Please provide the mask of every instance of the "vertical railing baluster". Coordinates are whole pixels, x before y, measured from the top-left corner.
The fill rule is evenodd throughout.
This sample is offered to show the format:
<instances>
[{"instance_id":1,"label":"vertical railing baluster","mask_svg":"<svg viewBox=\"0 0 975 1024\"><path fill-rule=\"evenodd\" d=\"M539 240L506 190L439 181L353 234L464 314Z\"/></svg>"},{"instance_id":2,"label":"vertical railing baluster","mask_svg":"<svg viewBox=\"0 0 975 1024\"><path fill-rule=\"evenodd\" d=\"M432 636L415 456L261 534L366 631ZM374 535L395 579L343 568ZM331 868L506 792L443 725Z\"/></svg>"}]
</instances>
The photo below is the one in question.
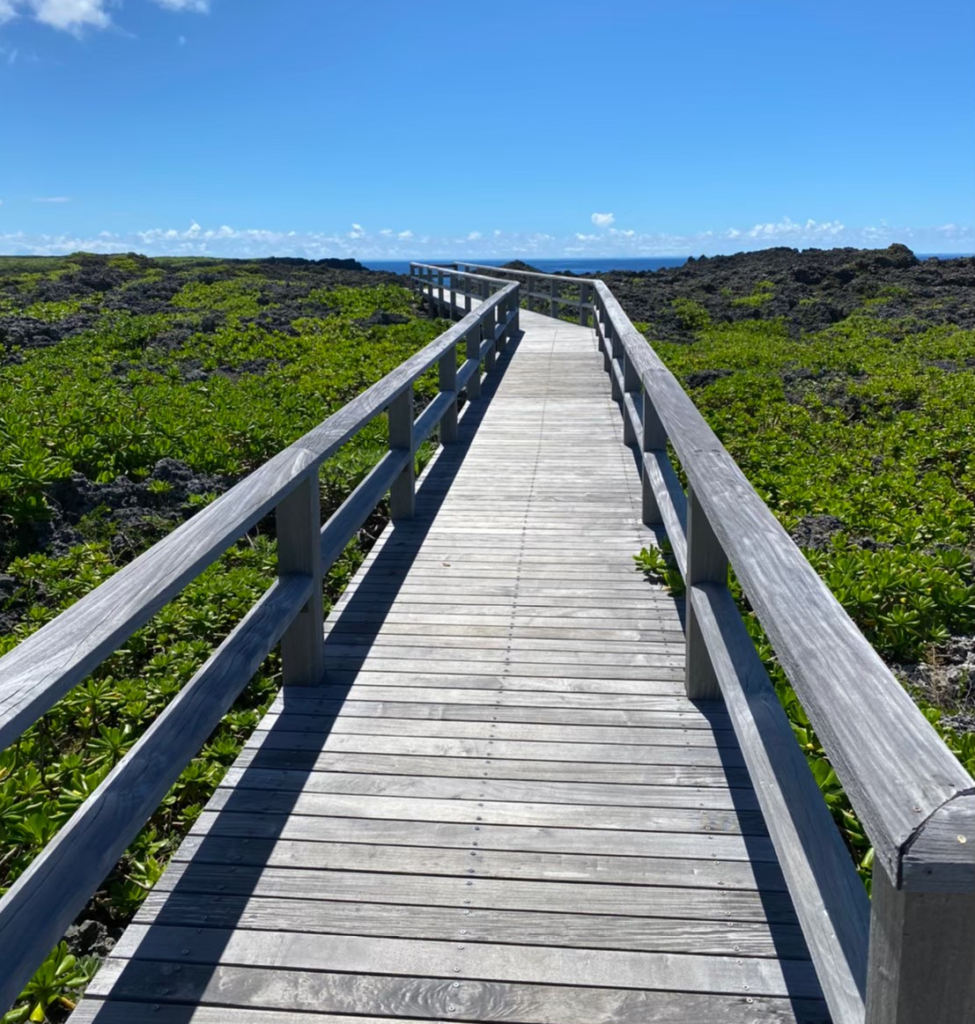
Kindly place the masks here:
<instances>
[{"instance_id":1,"label":"vertical railing baluster","mask_svg":"<svg viewBox=\"0 0 975 1024\"><path fill-rule=\"evenodd\" d=\"M685 684L687 696L691 699L715 699L721 696L720 687L710 659L705 641L696 619L693 588L696 584L713 583L728 586L728 560L699 500L692 487L687 487L687 521L686 525L687 559L685 578L686 596L685 630L686 636L686 655Z\"/></svg>"},{"instance_id":2,"label":"vertical railing baluster","mask_svg":"<svg viewBox=\"0 0 975 1024\"><path fill-rule=\"evenodd\" d=\"M639 375L624 347L621 354L623 369L623 403L624 443L628 445L638 443L636 429L632 421L626 399L627 394L635 404L639 397L641 382Z\"/></svg>"},{"instance_id":3,"label":"vertical railing baluster","mask_svg":"<svg viewBox=\"0 0 975 1024\"><path fill-rule=\"evenodd\" d=\"M879 859L874 860L865 1024L952 1024L972 1021L975 1010L975 893L961 891L921 892L897 890Z\"/></svg>"},{"instance_id":4,"label":"vertical railing baluster","mask_svg":"<svg viewBox=\"0 0 975 1024\"><path fill-rule=\"evenodd\" d=\"M477 364L468 380L466 387L468 400L479 399L481 392L480 361L480 348L482 329L481 321L468 333L466 341L466 352L467 360L476 360Z\"/></svg>"},{"instance_id":5,"label":"vertical railing baluster","mask_svg":"<svg viewBox=\"0 0 975 1024\"><path fill-rule=\"evenodd\" d=\"M388 405L388 442L390 450L406 450L409 454L407 464L394 482L390 490L390 513L393 521L413 519L415 502L414 403L414 392L412 382Z\"/></svg>"},{"instance_id":6,"label":"vertical railing baluster","mask_svg":"<svg viewBox=\"0 0 975 1024\"><path fill-rule=\"evenodd\" d=\"M557 287L558 283L553 277L550 281L550 285L549 312L551 317L556 318L556 299L558 295L558 291Z\"/></svg>"},{"instance_id":7,"label":"vertical railing baluster","mask_svg":"<svg viewBox=\"0 0 975 1024\"><path fill-rule=\"evenodd\" d=\"M652 400L649 390L645 389L643 396L642 467L642 515L644 524L650 526L662 524L662 516L656 496L653 489L647 464L655 452L666 452L667 435Z\"/></svg>"},{"instance_id":8,"label":"vertical railing baluster","mask_svg":"<svg viewBox=\"0 0 975 1024\"><path fill-rule=\"evenodd\" d=\"M606 335L606 348L604 354L605 367L610 376L611 386L611 395L614 401L619 401L621 397L618 378L616 371L616 360L618 351L617 334L615 327L611 321L607 321L605 325Z\"/></svg>"},{"instance_id":9,"label":"vertical railing baluster","mask_svg":"<svg viewBox=\"0 0 975 1024\"><path fill-rule=\"evenodd\" d=\"M458 434L457 380L457 347L455 343L440 357L438 367L440 392L453 393L454 400L450 407L443 414L440 424L440 442L445 445L456 442Z\"/></svg>"},{"instance_id":10,"label":"vertical railing baluster","mask_svg":"<svg viewBox=\"0 0 975 1024\"><path fill-rule=\"evenodd\" d=\"M472 308L472 302L471 279L467 277L464 284L465 314L470 312Z\"/></svg>"},{"instance_id":11,"label":"vertical railing baluster","mask_svg":"<svg viewBox=\"0 0 975 1024\"><path fill-rule=\"evenodd\" d=\"M275 516L278 572L279 576L297 573L308 574L313 580L312 596L285 632L281 640L282 680L284 685L319 685L324 677L324 615L320 532L321 528L319 478L317 470L308 474L304 480L277 505Z\"/></svg>"},{"instance_id":12,"label":"vertical railing baluster","mask_svg":"<svg viewBox=\"0 0 975 1024\"><path fill-rule=\"evenodd\" d=\"M441 269L436 272L437 278L437 306L439 315L443 317L445 313L444 284L444 273Z\"/></svg>"},{"instance_id":13,"label":"vertical railing baluster","mask_svg":"<svg viewBox=\"0 0 975 1024\"><path fill-rule=\"evenodd\" d=\"M588 283L580 282L580 324L585 327L589 325L589 313L586 308L586 304L588 300L589 287Z\"/></svg>"},{"instance_id":14,"label":"vertical railing baluster","mask_svg":"<svg viewBox=\"0 0 975 1024\"><path fill-rule=\"evenodd\" d=\"M494 369L496 355L497 321L498 305L496 304L488 313L483 322L485 332L485 336L491 343L488 347L484 360L485 374L489 375Z\"/></svg>"}]
</instances>

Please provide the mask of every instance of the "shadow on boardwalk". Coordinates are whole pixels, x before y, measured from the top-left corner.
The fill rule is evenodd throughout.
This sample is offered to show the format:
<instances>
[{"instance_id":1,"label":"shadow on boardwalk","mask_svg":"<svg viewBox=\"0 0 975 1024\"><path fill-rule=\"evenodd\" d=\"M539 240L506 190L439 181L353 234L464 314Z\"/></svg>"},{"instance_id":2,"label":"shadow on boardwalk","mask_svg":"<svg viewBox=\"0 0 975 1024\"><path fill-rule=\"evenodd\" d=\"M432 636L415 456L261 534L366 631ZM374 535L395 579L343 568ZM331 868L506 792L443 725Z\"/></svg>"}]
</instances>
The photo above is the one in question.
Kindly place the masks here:
<instances>
[{"instance_id":1,"label":"shadow on boardwalk","mask_svg":"<svg viewBox=\"0 0 975 1024\"><path fill-rule=\"evenodd\" d=\"M520 344L513 339L497 363L497 372L483 382L482 397L463 412L457 444L431 466L417 491L417 518L388 534L339 611L332 614L325 661L339 667L313 699L300 692L284 693L283 714L264 724L262 745L237 766L233 788L221 789L159 889L147 901L146 925L135 953L139 960L124 962L114 983L105 1021L122 1021L133 1003L167 1004L146 1018L169 1024L193 1020L198 1004L247 1006L251 997L247 984L277 985L275 1006L298 1009L284 969L277 969L274 950L260 951L267 970L242 970L227 949L236 932L252 930L304 932L310 948L330 929L323 919L308 927L305 901L334 901L327 920L354 920L360 907L340 891L342 875L365 879L369 872L404 872L402 866L383 867L370 860L366 844L381 842L427 847L432 860L439 842L438 822L417 822L409 838L376 840L376 828L337 830L333 837L321 821L314 838L330 843L317 862L303 861L289 841L308 839L298 806L307 784L321 767L321 755L357 672L374 645L375 636L398 596ZM756 817L754 795L721 706L702 704L697 707L721 739L717 745L732 804L757 881L758 895L787 987L804 994L792 1000L794 1018L804 1024L824 1024L818 1000L809 1000L805 950L778 866L768 859L768 838ZM302 1009L314 1005L322 1014L364 1013L363 1006L381 1007L383 1014L429 1019L450 1016L457 983L434 977L383 979L384 963L353 975L332 969L320 973L319 991L302 993ZM392 898L389 887L362 897L367 883L356 882L362 902L414 902ZM272 923L253 906L263 898L274 898L282 916ZM491 1016L519 1021L517 1006L492 1007ZM339 935L397 935L395 931L345 929L334 926ZM410 1002L426 987L436 998L428 1008ZM498 944L540 942L512 932ZM422 906L407 908L406 916L419 917ZM355 637L356 655L349 656L350 635ZM462 878L437 880L466 884ZM395 863L396 850L384 863Z\"/></svg>"}]
</instances>

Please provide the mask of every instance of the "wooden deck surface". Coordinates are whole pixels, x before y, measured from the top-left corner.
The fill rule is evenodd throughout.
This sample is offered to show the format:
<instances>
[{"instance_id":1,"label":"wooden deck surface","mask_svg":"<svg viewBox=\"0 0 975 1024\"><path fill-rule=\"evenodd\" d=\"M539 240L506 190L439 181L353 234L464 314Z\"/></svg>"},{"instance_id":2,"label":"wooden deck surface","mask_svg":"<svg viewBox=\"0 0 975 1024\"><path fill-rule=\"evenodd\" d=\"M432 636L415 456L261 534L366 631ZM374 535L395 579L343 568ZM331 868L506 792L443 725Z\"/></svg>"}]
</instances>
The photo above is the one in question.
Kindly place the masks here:
<instances>
[{"instance_id":1,"label":"wooden deck surface","mask_svg":"<svg viewBox=\"0 0 975 1024\"><path fill-rule=\"evenodd\" d=\"M385 1019L523 1022L527 1024L825 1024L829 1017L733 733L720 704L694 705L684 697L681 607L634 571L632 555L655 538L641 523L639 483L591 330L523 311L521 337L502 355L502 368L461 418L460 441L437 456L419 489L416 519L387 529L326 626L327 686L282 693L98 976L73 1020L106 1024L125 1021L296 1024L317 1016L337 1024L372 1024Z\"/></svg>"}]
</instances>

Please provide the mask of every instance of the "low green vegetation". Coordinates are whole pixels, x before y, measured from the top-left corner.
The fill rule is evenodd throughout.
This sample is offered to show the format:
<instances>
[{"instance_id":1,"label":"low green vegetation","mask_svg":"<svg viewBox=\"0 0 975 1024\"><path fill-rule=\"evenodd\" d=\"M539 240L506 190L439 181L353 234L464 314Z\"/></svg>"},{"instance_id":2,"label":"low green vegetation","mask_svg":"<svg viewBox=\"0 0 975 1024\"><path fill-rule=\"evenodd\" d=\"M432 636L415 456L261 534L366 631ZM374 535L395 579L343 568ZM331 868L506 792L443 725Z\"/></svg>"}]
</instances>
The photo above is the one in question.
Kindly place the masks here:
<instances>
[{"instance_id":1,"label":"low green vegetation","mask_svg":"<svg viewBox=\"0 0 975 1024\"><path fill-rule=\"evenodd\" d=\"M829 329L797 336L783 319L710 323L694 311L681 317L694 332L684 341L651 341L768 505L796 539L818 572L879 653L894 667L936 660L940 644L975 631L975 432L970 396L975 392L975 331L943 326L929 328L909 318L879 320L873 300ZM739 602L818 780L867 879L873 854L811 727L756 620L739 592ZM922 710L970 772L975 772L975 737L963 712L975 696L975 679L964 673L948 693L913 692ZM637 562L654 577L680 590L680 579L671 559L659 552L643 551Z\"/></svg>"},{"instance_id":2,"label":"low green vegetation","mask_svg":"<svg viewBox=\"0 0 975 1024\"><path fill-rule=\"evenodd\" d=\"M334 412L439 334L447 325L418 316L409 290L380 275L289 261L242 262L81 257L48 261L0 260L0 654L6 652L261 463ZM275 577L273 521L240 541L0 757L0 892L5 891L171 700ZM268 660L93 899L84 914L115 934L138 906L276 692L279 664L276 654ZM62 948L41 969L8 1020L35 1020L68 1005L94 966ZM334 511L386 449L385 422L381 417L345 446L321 471L323 513ZM326 601L339 594L383 521L383 508L327 575ZM437 391L434 373L416 388L419 408Z\"/></svg>"},{"instance_id":3,"label":"low green vegetation","mask_svg":"<svg viewBox=\"0 0 975 1024\"><path fill-rule=\"evenodd\" d=\"M749 295L733 298L731 302L732 307L745 308L755 308L760 307L771 301L775 293L775 287L774 282L767 280L761 280L756 285L754 289Z\"/></svg>"}]
</instances>

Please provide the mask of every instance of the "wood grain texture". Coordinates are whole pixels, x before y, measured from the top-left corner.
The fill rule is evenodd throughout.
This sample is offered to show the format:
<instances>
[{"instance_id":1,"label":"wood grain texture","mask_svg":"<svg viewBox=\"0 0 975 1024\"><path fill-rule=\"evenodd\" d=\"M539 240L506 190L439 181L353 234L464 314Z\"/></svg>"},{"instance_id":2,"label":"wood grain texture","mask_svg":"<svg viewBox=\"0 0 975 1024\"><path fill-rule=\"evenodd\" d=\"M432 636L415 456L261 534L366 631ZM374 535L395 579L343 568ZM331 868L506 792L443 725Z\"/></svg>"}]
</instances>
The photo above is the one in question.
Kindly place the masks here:
<instances>
[{"instance_id":1,"label":"wood grain texture","mask_svg":"<svg viewBox=\"0 0 975 1024\"><path fill-rule=\"evenodd\" d=\"M774 844L823 985L835 1024L858 1024L863 1020L869 923L869 900L794 735L793 731L725 584L692 584L691 595L700 631L748 766Z\"/></svg>"},{"instance_id":2,"label":"wood grain texture","mask_svg":"<svg viewBox=\"0 0 975 1024\"><path fill-rule=\"evenodd\" d=\"M874 846L879 863L900 883L903 858L921 824L956 797L972 791L974 784L752 487L672 374L633 326L608 288L599 280L594 285L603 314L631 358L708 521L771 640L782 665L799 696ZM953 862L947 865L932 864L928 885L948 887L961 876L972 877ZM975 865L975 848L967 847L959 857Z\"/></svg>"},{"instance_id":3,"label":"wood grain texture","mask_svg":"<svg viewBox=\"0 0 975 1024\"><path fill-rule=\"evenodd\" d=\"M109 872L273 647L310 597L313 584L308 576L281 577L257 603L42 852L0 900L0 947L4 952L4 970L0 980L0 1005L10 1007L31 975Z\"/></svg>"},{"instance_id":4,"label":"wood grain texture","mask_svg":"<svg viewBox=\"0 0 975 1024\"><path fill-rule=\"evenodd\" d=\"M875 870L873 878L873 911L871 924L869 968L866 1003L866 1024L947 1024L975 1019L975 894L932 892L910 892L896 889L883 870Z\"/></svg>"},{"instance_id":5,"label":"wood grain texture","mask_svg":"<svg viewBox=\"0 0 975 1024\"><path fill-rule=\"evenodd\" d=\"M632 555L659 538L643 521L643 488L624 438L591 330L514 308L513 287L467 277L464 265L443 268L443 304L472 316L507 286L506 302L458 338L470 340L470 366L494 348L496 365L458 419L456 441L437 452L418 481L414 518L387 528L326 621L326 681L319 687L285 689L200 817L85 1001L85 1014L142 1006L249 1013L401 1018L561 1022L821 1022L829 1015L727 711L719 702L690 703L683 692L683 604L635 573ZM439 305L438 275L424 271L422 286Z\"/></svg>"},{"instance_id":6,"label":"wood grain texture","mask_svg":"<svg viewBox=\"0 0 975 1024\"><path fill-rule=\"evenodd\" d=\"M374 1006L382 1016L418 1020L509 1021L513 1024L591 1024L595 1021L611 1021L615 1024L687 1024L720 1020L724 1024L830 1024L824 1002L817 999L761 999L742 993L726 996L589 987L538 985L471 980L453 972L408 980L394 976L336 972L322 973L223 965L216 967L153 961L127 961L120 958L106 963L92 985L96 998L110 990L140 1013L150 992L153 1004L175 1003L325 1014L359 1014L364 1006Z\"/></svg>"}]
</instances>

